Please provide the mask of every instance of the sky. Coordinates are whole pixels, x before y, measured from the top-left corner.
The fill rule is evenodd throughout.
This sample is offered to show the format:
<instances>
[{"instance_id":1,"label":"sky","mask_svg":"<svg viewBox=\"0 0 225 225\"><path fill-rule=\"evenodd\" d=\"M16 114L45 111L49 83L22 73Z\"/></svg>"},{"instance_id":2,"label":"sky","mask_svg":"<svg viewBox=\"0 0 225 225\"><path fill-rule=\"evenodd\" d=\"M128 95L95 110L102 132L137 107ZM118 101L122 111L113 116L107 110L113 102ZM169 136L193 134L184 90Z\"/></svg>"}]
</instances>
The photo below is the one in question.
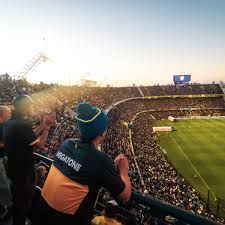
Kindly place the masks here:
<instances>
[{"instance_id":1,"label":"sky","mask_svg":"<svg viewBox=\"0 0 225 225\"><path fill-rule=\"evenodd\" d=\"M68 84L78 83L82 78L96 80L101 85L107 84L125 86L134 84L139 85L166 84L172 83L172 75L177 74L192 74L192 82L208 83L214 81L225 81L225 0L87 0L40 0L36 1L30 0L0 0L0 74L7 73L18 76L39 52L44 52L50 59L40 64L32 72L27 74L27 79L32 82L37 82L41 81Z\"/></svg>"}]
</instances>

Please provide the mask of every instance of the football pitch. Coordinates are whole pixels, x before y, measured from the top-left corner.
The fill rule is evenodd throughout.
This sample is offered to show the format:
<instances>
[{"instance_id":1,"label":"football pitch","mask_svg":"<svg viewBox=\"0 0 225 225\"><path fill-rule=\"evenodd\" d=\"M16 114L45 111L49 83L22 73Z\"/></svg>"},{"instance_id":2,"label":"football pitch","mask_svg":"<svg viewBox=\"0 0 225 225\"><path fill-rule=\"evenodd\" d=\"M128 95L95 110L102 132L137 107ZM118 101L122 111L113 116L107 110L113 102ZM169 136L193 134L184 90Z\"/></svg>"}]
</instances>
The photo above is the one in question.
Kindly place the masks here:
<instances>
[{"instance_id":1,"label":"football pitch","mask_svg":"<svg viewBox=\"0 0 225 225\"><path fill-rule=\"evenodd\" d=\"M180 120L176 122L172 122L165 120L157 121L156 126L171 126L175 128L175 131L171 132L161 132L159 136L160 145L167 152L166 156L176 169L201 195L204 200L207 201L208 195L208 189L210 189L210 207L215 209L217 204L215 201L215 197L221 199L220 203L220 213L218 214L225 216L225 119L190 119L186 120Z\"/></svg>"}]
</instances>

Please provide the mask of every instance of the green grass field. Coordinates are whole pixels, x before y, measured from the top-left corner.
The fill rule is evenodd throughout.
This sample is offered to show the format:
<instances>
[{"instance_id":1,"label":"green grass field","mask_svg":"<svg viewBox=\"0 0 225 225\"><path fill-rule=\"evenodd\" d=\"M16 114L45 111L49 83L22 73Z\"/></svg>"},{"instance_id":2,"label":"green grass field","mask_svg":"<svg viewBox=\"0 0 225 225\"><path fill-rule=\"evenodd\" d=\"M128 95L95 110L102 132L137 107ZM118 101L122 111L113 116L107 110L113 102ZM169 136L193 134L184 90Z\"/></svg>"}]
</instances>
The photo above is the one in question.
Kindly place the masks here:
<instances>
[{"instance_id":1,"label":"green grass field","mask_svg":"<svg viewBox=\"0 0 225 225\"><path fill-rule=\"evenodd\" d=\"M222 207L220 209L220 215L225 216L225 120L221 119L192 119L188 120L180 120L176 122L172 122L165 120L157 121L156 125L161 126L173 126L177 131L160 133L160 145L166 150L168 159L176 168L179 173L183 175L190 184L201 194L202 198L206 200L208 193L207 189L210 188L212 192L210 198L211 208L215 207L216 203L214 201L213 193L219 198L221 198Z\"/></svg>"}]
</instances>

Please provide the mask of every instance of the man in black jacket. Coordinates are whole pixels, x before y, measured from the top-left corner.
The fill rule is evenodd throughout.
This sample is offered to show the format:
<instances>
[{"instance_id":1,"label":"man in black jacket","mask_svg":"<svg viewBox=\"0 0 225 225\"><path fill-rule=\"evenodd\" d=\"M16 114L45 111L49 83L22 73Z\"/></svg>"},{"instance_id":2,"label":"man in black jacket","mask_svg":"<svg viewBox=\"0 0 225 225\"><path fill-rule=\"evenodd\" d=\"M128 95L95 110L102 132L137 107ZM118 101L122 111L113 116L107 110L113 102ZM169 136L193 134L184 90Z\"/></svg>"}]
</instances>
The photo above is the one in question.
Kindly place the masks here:
<instances>
[{"instance_id":1,"label":"man in black jacket","mask_svg":"<svg viewBox=\"0 0 225 225\"><path fill-rule=\"evenodd\" d=\"M13 105L15 109L12 114L11 119L6 122L3 127L3 141L4 145L8 158L6 172L12 183L11 189L13 197L14 210L13 217L13 225L24 225L26 220L27 215L30 207L36 183L36 179L35 164L33 152L35 147L43 148L47 138L50 125L47 121L48 121L48 116L44 117L41 127L39 127L38 131L40 135L38 137L35 132L32 128L32 125L27 119L33 115L33 101L28 95L19 96L14 100Z\"/></svg>"}]
</instances>

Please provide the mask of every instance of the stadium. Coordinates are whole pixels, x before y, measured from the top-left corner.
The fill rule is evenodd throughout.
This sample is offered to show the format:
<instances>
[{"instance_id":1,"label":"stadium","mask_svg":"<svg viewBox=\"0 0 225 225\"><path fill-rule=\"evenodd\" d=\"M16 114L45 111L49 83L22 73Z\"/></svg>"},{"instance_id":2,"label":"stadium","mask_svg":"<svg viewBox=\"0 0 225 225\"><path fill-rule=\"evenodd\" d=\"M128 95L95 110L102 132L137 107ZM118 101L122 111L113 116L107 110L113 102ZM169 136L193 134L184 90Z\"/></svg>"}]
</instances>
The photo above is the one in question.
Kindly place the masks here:
<instances>
[{"instance_id":1,"label":"stadium","mask_svg":"<svg viewBox=\"0 0 225 225\"><path fill-rule=\"evenodd\" d=\"M0 1L0 25L1 29L0 46L0 225L225 225L225 40L225 0L197 0L103 0L40 0Z\"/></svg>"},{"instance_id":2,"label":"stadium","mask_svg":"<svg viewBox=\"0 0 225 225\"><path fill-rule=\"evenodd\" d=\"M189 84L158 86L122 87L97 87L50 85L42 83L38 85L31 84L25 80L14 80L6 74L1 76L1 105L10 105L15 96L26 94L30 95L35 102L36 122L44 113L56 112L56 124L51 127L50 134L44 149L40 150L36 149L36 167L44 166L47 172L57 150L64 140L70 138L78 138L79 134L74 109L79 102L87 101L96 106L103 109L108 113L110 121L106 139L100 148L114 159L118 154L123 153L129 160L129 172L132 183L133 201L121 206L121 210L117 217L122 223L126 224L127 218L134 218L137 224L213 224L217 222L224 223L224 160L224 128L225 124L224 89L223 83L217 84ZM99 195L95 213L100 215L106 203L112 198L104 188ZM37 191L43 187L43 183L39 183ZM157 126L158 130L152 132ZM168 130L163 128L174 128Z\"/></svg>"}]
</instances>

